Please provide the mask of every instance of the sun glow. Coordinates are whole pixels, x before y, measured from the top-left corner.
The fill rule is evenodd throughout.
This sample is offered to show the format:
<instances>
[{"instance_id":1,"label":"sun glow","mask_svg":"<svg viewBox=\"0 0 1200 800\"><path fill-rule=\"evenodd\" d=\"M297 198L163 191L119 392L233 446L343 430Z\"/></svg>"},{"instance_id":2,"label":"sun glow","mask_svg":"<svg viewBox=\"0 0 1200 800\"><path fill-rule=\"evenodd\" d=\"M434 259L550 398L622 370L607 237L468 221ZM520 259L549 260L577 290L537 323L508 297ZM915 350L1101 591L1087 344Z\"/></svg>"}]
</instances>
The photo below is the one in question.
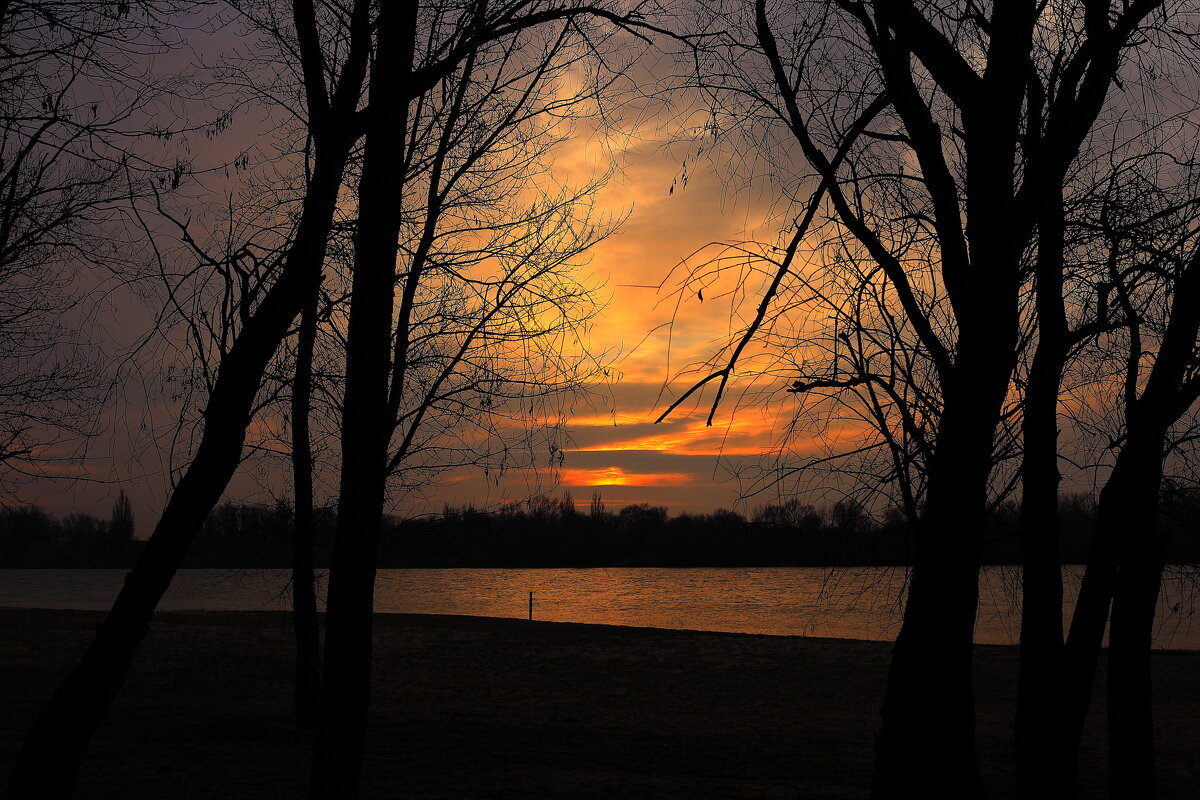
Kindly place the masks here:
<instances>
[{"instance_id":1,"label":"sun glow","mask_svg":"<svg viewBox=\"0 0 1200 800\"><path fill-rule=\"evenodd\" d=\"M561 479L562 485L587 487L602 486L627 486L654 487L691 485L696 482L695 476L684 473L634 473L617 466L610 466L597 469L589 469L569 468L562 471Z\"/></svg>"}]
</instances>

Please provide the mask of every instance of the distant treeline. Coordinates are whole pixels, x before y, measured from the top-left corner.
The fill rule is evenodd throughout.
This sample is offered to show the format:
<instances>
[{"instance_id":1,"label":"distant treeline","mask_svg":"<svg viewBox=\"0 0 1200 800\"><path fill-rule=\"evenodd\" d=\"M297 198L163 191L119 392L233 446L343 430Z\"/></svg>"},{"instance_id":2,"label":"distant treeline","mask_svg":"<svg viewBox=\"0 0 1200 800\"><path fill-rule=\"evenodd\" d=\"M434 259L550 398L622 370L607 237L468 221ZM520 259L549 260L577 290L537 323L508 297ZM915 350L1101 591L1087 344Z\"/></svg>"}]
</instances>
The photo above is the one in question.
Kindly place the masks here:
<instances>
[{"instance_id":1,"label":"distant treeline","mask_svg":"<svg viewBox=\"0 0 1200 800\"><path fill-rule=\"evenodd\" d=\"M756 507L749 516L723 509L707 514L669 514L665 507L635 503L610 514L597 495L587 510L578 509L568 495L563 498L542 497L497 511L447 506L439 517L407 521L384 537L383 561L389 566L823 566L904 565L911 561L912 535L907 522L899 512L876 518L850 499L823 507L795 500ZM1163 523L1173 530L1168 560L1177 563L1200 563L1200 528L1195 523L1200 505L1200 493L1190 493L1164 504ZM1095 502L1086 495L1065 495L1060 502L1063 563L1086 563L1095 517ZM1019 515L1015 504L1003 505L991 518L982 556L985 564L1020 564Z\"/></svg>"},{"instance_id":2,"label":"distant treeline","mask_svg":"<svg viewBox=\"0 0 1200 800\"><path fill-rule=\"evenodd\" d=\"M131 504L124 492L120 490L108 520L84 513L73 513L59 519L34 505L13 507L0 505L0 567L118 567L131 566L143 543L134 539L135 525Z\"/></svg>"},{"instance_id":3,"label":"distant treeline","mask_svg":"<svg viewBox=\"0 0 1200 800\"><path fill-rule=\"evenodd\" d=\"M894 513L878 520L850 500L822 508L796 500L755 508L749 517L724 509L705 514L669 514L665 507L636 503L610 513L597 494L586 509L578 509L568 494L561 498L544 496L496 510L447 505L441 514L411 519L386 519L380 565L387 567L693 566L786 566L897 565L909 563L911 538L903 517ZM59 519L34 506L0 509L0 567L131 567L144 543L133 538L133 520L126 500L119 499L109 520L78 512ZM209 516L183 565L189 567L289 567L291 559L292 510L287 504L258 505L225 503ZM1162 523L1172 530L1169 561L1200 564L1200 528L1197 524L1200 492L1183 492L1164 504ZM1084 495L1066 495L1060 502L1064 563L1086 562L1095 512L1094 502ZM1014 506L1004 506L992 518L986 543L985 563L1019 564L1018 516ZM335 521L333 508L317 512L316 564L328 567Z\"/></svg>"}]
</instances>

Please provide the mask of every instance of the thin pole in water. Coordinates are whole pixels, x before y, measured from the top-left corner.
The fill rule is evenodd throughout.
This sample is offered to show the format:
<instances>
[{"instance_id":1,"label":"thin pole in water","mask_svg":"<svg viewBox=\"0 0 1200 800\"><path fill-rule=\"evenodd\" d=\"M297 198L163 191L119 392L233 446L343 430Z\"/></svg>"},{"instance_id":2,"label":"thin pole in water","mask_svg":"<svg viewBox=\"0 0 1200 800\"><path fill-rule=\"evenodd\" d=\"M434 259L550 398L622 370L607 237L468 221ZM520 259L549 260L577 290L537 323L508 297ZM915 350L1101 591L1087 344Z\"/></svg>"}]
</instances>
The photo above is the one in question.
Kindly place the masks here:
<instances>
[{"instance_id":1,"label":"thin pole in water","mask_svg":"<svg viewBox=\"0 0 1200 800\"><path fill-rule=\"evenodd\" d=\"M529 593L528 606L528 617L529 621L533 621L533 608L534 594L531 590Z\"/></svg>"}]
</instances>

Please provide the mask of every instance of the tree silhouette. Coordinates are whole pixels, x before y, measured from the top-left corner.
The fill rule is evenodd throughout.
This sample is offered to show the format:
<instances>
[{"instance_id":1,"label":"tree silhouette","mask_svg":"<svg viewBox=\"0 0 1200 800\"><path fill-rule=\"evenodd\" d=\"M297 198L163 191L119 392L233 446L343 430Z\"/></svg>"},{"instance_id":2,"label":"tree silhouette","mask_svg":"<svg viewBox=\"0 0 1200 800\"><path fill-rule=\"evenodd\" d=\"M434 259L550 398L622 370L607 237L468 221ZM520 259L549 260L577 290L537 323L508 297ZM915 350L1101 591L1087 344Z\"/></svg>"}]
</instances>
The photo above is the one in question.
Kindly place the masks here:
<instances>
[{"instance_id":1,"label":"tree silhouette","mask_svg":"<svg viewBox=\"0 0 1200 800\"><path fill-rule=\"evenodd\" d=\"M113 506L109 522L109 547L112 552L121 552L131 543L135 529L135 524L132 504L127 494L121 489L118 494Z\"/></svg>"},{"instance_id":2,"label":"tree silhouette","mask_svg":"<svg viewBox=\"0 0 1200 800\"><path fill-rule=\"evenodd\" d=\"M1111 602L1108 693L1109 767L1114 795L1153 797L1155 792L1149 658L1153 623L1166 556L1166 534L1159 522L1164 471L1171 430L1200 398L1195 350L1200 330L1200 316L1195 309L1200 275L1194 175L1195 163L1164 156L1162 151L1129 159L1111 177L1096 225L1112 253L1108 259L1113 301L1123 312L1127 325L1113 333L1113 355L1124 360L1115 382L1119 425L1109 446L1117 452L1109 476L1100 493L1095 538L1065 648L1065 712L1063 754L1063 795L1073 793L1079 743Z\"/></svg>"},{"instance_id":3,"label":"tree silhouette","mask_svg":"<svg viewBox=\"0 0 1200 800\"><path fill-rule=\"evenodd\" d=\"M346 645L327 673L313 780L316 793L356 792L369 676L370 606L386 470L393 281L403 193L398 191L407 165L391 137L397 128L386 114L393 108L403 116L483 47L546 23L563 22L574 33L589 18L624 26L645 26L636 9L620 12L588 4L516 3L465 10L471 26L446 25L448 9L429 11L440 39L420 64L412 63L417 21L415 4L380 13L364 0L334 8L296 0L287 29L303 81L303 119L310 137L311 165L295 226L284 248L230 298L233 313L223 316L211 353L216 364L205 408L199 442L142 554L92 645L39 717L22 748L7 791L14 797L68 794L89 739L119 689L156 606L193 539L237 467L267 367L319 284L350 153L364 137L347 350L342 489L332 595L329 642ZM330 706L336 696L348 702ZM205 264L223 270L228 264Z\"/></svg>"},{"instance_id":4,"label":"tree silhouette","mask_svg":"<svg viewBox=\"0 0 1200 800\"><path fill-rule=\"evenodd\" d=\"M786 238L788 247L763 302L769 303L816 215L818 203L852 237L862 258L876 263L875 284L886 288L901 326L916 342L938 413L923 470L923 500L915 528L915 556L904 621L893 651L876 754L873 797L969 797L981 793L975 752L971 658L984 516L993 477L993 453L1022 339L1021 295L1027 254L1037 235L1042 198L1060 196L1063 181L1106 103L1126 49L1141 42L1137 31L1158 2L1133 3L1116 12L1103 3L1082 3L1077 17L1050 21L1037 3L1004 4L965 13L910 3L820 3L792 12L757 2L752 20L737 20L755 33L746 39L728 37L710 51L710 72L700 78L717 93L730 90L748 101L756 124L789 132L793 147L781 152L805 165L816 188ZM862 386L862 375L835 381L800 381L799 389ZM738 346L726 368L705 380L726 380L742 349ZM760 309L741 341L755 335L765 316ZM1049 660L1040 679L1057 680ZM900 217L892 202L905 197Z\"/></svg>"},{"instance_id":5,"label":"tree silhouette","mask_svg":"<svg viewBox=\"0 0 1200 800\"><path fill-rule=\"evenodd\" d=\"M165 50L175 39L160 17L188 6L181 2L106 3L95 0L8 1L0 5L0 238L0 386L0 483L6 494L20 477L39 474L96 430L95 408L103 402L107 383L98 347L91 340L92 288L102 285L110 270L125 272L123 261L130 257L120 232L131 195L145 193L145 188L132 189L131 174L142 178L158 166L130 154L130 142L147 131L153 108L169 88L137 67L137 58Z\"/></svg>"},{"instance_id":6,"label":"tree silhouette","mask_svg":"<svg viewBox=\"0 0 1200 800\"><path fill-rule=\"evenodd\" d=\"M570 268L611 226L589 216L587 198L599 184L593 181L569 190L546 191L549 148L559 136L553 120L577 115L585 102L596 102L605 82L574 95L557 83L590 52L609 48L588 20L595 17L627 26L623 19L596 7L567 5L530 9L514 6L436 7L425 12L382 10L375 26L381 54L371 69L371 103L401 109L396 118L368 117L357 193L358 211L345 314L345 389L341 417L341 465L337 529L331 566L321 716L312 777L313 794L355 791L359 777L369 696L373 594L385 502L390 492L412 491L440 471L467 463L497 472L530 464L531 443L545 443L552 461L561 453L554 432L553 399L576 390L588 375L590 356L570 356L593 309L588 288L569 278ZM480 38L454 67L430 73L465 30ZM410 104L399 88L431 74L423 102Z\"/></svg>"},{"instance_id":7,"label":"tree silhouette","mask_svg":"<svg viewBox=\"0 0 1200 800\"><path fill-rule=\"evenodd\" d=\"M202 437L187 469L179 480L137 564L126 579L116 602L86 653L42 711L19 751L8 788L8 797L68 796L89 740L119 690L157 604L209 512L214 507L239 462L246 431L265 368L302 307L309 286L318 281L346 162L357 135L357 115L369 53L370 40L354 40L342 58L328 65L320 47L312 4L295 3L295 29L306 79L308 120L315 155L299 222L273 282L253 295L254 306L241 311L242 324L231 344L220 352L219 366L205 407ZM335 71L333 88L327 86L328 68Z\"/></svg>"}]
</instances>

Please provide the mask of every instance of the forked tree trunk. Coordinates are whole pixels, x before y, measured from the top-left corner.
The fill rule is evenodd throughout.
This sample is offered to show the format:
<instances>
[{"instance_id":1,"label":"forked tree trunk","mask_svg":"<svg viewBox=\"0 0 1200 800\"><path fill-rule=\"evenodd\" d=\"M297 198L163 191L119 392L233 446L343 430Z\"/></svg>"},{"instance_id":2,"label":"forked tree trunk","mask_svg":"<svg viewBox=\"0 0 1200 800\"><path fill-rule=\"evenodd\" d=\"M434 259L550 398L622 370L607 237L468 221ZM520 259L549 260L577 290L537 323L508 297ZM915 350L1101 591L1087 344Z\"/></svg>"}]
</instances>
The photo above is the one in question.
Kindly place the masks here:
<instances>
[{"instance_id":1,"label":"forked tree trunk","mask_svg":"<svg viewBox=\"0 0 1200 800\"><path fill-rule=\"evenodd\" d=\"M964 155L961 183L945 158L946 138L914 75L913 53L937 53L946 40L909 4L877 3L873 10L880 28L874 39L892 105L904 122L928 190L938 237L940 274L954 318L954 348L947 347L939 370L943 405L928 471L924 509L918 525L915 558L903 624L894 648L884 700L882 728L877 742L873 798L974 798L982 795L975 745L975 715L972 666L980 555L994 442L1014 363L1019 329L1018 293L1020 260L1030 217L1018 204L1015 168L1036 12L1030 4L996 3L989 23L986 65L974 90L988 94L984 104L954 88L948 92L962 113L958 144ZM934 80L950 76L938 67Z\"/></svg>"},{"instance_id":2,"label":"forked tree trunk","mask_svg":"<svg viewBox=\"0 0 1200 800\"><path fill-rule=\"evenodd\" d=\"M1196 248L1176 280L1172 293L1170 315L1154 364L1128 419L1126 439L1119 458L1130 462L1126 491L1114 498L1129 519L1115 549L1117 564L1110 631L1108 704L1111 796L1117 800L1152 800L1156 795L1152 705L1151 650L1154 620L1166 554L1166 539L1157 522L1167 432L1200 397L1200 379L1195 375L1197 338L1200 333L1200 248Z\"/></svg>"},{"instance_id":3,"label":"forked tree trunk","mask_svg":"<svg viewBox=\"0 0 1200 800\"><path fill-rule=\"evenodd\" d=\"M1095 536L1064 651L1063 679L1064 715L1061 745L1058 749L1060 766L1059 797L1069 798L1077 797L1080 743L1090 704L1105 631L1124 565L1146 532L1146 510L1155 507L1162 461L1140 457L1128 441L1118 456L1109 479L1102 489L1097 507ZM1125 651L1137 647L1138 619L1127 614L1120 625L1116 625L1114 616L1115 642L1110 640L1109 702L1124 706L1126 716L1130 715L1128 701L1146 702L1145 713L1149 713L1148 698L1122 697L1130 676L1121 673L1127 660L1113 654L1113 646ZM1110 709L1110 757L1114 744L1128 737L1120 731L1125 719L1114 719ZM1150 619L1141 621L1148 637L1153 615L1152 606ZM1116 791L1116 775L1110 775L1112 790ZM1149 658L1149 643L1147 638L1144 644Z\"/></svg>"},{"instance_id":4,"label":"forked tree trunk","mask_svg":"<svg viewBox=\"0 0 1200 800\"><path fill-rule=\"evenodd\" d=\"M172 494L160 520L90 647L35 721L18 754L5 797L9 798L69 797L86 748L123 683L153 613L204 520L219 499L239 463L246 430L265 369L301 307L308 288L319 275L349 144L319 162L306 198L301 222L281 273L220 363L218 376L205 411L203 436L192 462Z\"/></svg>"},{"instance_id":5,"label":"forked tree trunk","mask_svg":"<svg viewBox=\"0 0 1200 800\"><path fill-rule=\"evenodd\" d=\"M1156 523L1167 432L1200 396L1200 381L1193 374L1197 336L1200 331L1200 249L1194 250L1173 288L1169 318L1154 362L1139 397L1128 401L1126 436L1098 505L1096 538L1067 642L1065 734L1063 744L1063 797L1074 797L1078 765L1078 750L1108 610L1112 605L1108 676L1110 785L1113 798L1154 798L1155 791L1150 654L1154 617L1165 557L1165 543ZM1141 352L1135 348L1131 363L1139 361Z\"/></svg>"},{"instance_id":6,"label":"forked tree trunk","mask_svg":"<svg viewBox=\"0 0 1200 800\"><path fill-rule=\"evenodd\" d=\"M373 598L385 493L387 456L393 423L388 404L397 251L402 212L403 152L407 122L406 88L415 49L417 3L411 2L383 4L377 22L377 50L370 81L370 105L379 111L367 119L346 350L346 383L342 423L342 468L337 523L327 598L325 668L311 781L312 798L353 798L359 793L371 680Z\"/></svg>"}]
</instances>

